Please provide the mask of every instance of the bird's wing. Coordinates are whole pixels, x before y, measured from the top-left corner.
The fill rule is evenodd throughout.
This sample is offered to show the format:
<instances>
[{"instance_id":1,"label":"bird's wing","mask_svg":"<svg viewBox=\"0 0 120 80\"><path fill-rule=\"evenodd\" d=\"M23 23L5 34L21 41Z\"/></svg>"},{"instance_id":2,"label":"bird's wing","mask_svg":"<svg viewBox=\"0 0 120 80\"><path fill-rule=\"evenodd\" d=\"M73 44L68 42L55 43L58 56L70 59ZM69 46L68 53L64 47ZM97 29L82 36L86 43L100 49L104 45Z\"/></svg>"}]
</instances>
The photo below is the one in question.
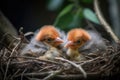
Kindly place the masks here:
<instances>
[{"instance_id":1,"label":"bird's wing","mask_svg":"<svg viewBox=\"0 0 120 80\"><path fill-rule=\"evenodd\" d=\"M90 33L91 39L92 40L90 40L83 46L79 49L80 52L93 53L97 53L97 51L102 51L106 50L107 47L104 40L98 32L90 30L88 30L89 35Z\"/></svg>"},{"instance_id":2,"label":"bird's wing","mask_svg":"<svg viewBox=\"0 0 120 80\"><path fill-rule=\"evenodd\" d=\"M32 39L31 37L30 43L25 46L22 50L21 55L25 55L34 56L40 56L44 54L48 49L48 46L41 42L36 41L34 37L35 37L35 35Z\"/></svg>"}]
</instances>

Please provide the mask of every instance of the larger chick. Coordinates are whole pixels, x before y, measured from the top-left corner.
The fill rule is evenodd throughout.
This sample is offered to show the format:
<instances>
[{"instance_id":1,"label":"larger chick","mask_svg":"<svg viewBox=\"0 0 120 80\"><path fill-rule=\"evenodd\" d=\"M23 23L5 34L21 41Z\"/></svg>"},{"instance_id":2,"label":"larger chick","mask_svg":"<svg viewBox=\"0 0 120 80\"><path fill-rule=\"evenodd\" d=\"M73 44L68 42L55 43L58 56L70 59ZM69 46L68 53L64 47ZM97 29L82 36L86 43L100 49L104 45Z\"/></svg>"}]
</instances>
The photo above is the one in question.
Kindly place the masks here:
<instances>
[{"instance_id":1,"label":"larger chick","mask_svg":"<svg viewBox=\"0 0 120 80\"><path fill-rule=\"evenodd\" d=\"M67 49L68 47L67 54L69 56L70 60L81 61L81 60L85 60L85 57L81 54L80 54L78 49L84 45L85 43L91 39L91 37L88 33L87 31L86 33L86 31L82 29L76 28L77 29L72 29L72 30L68 32L67 36L67 40L68 40L65 46Z\"/></svg>"},{"instance_id":2,"label":"larger chick","mask_svg":"<svg viewBox=\"0 0 120 80\"><path fill-rule=\"evenodd\" d=\"M47 59L54 60L55 57L59 57L62 56L62 55L58 49L57 48L62 42L63 44L63 41L60 37L60 35L56 28L52 26L44 26L36 36L35 40L36 39L38 41L40 41L44 43L49 46L49 50L42 56L39 57L39 59Z\"/></svg>"},{"instance_id":3,"label":"larger chick","mask_svg":"<svg viewBox=\"0 0 120 80\"><path fill-rule=\"evenodd\" d=\"M29 45L28 44L24 51L28 50L32 52L34 56L35 55L36 55L36 51L37 52L40 52L38 53L37 54L41 54L39 58L40 59L54 59L52 58L57 57L61 55L60 51L57 49L58 46L63 43L63 41L60 37L60 35L56 28L54 26L50 25L46 25L42 27L37 34L37 35L34 36ZM41 53L45 52L44 53L44 54ZM37 55L38 56L40 55Z\"/></svg>"},{"instance_id":4,"label":"larger chick","mask_svg":"<svg viewBox=\"0 0 120 80\"><path fill-rule=\"evenodd\" d=\"M102 52L106 50L106 46L105 42L104 42L102 37L95 31L91 30L86 30L79 28L75 28L77 29L72 29L72 30L68 32L67 39L68 40L66 46L68 48L67 53L68 57L69 56L71 60L76 60L78 61L85 60L85 58L82 54L88 55L92 54L93 55L99 55L99 53L101 54Z\"/></svg>"}]
</instances>

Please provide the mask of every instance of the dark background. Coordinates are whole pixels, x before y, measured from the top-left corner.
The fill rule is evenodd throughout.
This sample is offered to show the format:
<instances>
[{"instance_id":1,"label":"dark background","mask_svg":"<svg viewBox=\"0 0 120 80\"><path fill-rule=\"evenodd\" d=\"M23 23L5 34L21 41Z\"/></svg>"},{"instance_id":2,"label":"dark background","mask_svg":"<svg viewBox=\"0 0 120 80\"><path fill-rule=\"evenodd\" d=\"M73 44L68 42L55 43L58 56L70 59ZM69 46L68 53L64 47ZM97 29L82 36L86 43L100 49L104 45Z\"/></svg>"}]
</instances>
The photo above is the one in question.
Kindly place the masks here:
<instances>
[{"instance_id":1,"label":"dark background","mask_svg":"<svg viewBox=\"0 0 120 80\"><path fill-rule=\"evenodd\" d=\"M4 14L12 23L17 29L17 31L20 27L24 27L24 31L26 32L27 31L34 31L41 26L47 24L52 24L56 16L56 12L54 11L48 11L46 7L46 5L47 1L45 0L2 0L0 3L0 8L1 10Z\"/></svg>"},{"instance_id":2,"label":"dark background","mask_svg":"<svg viewBox=\"0 0 120 80\"><path fill-rule=\"evenodd\" d=\"M0 3L0 8L1 10L4 14L11 22L16 28L18 31L20 27L24 27L24 32L33 31L34 31L44 25L51 24L55 21L55 19L58 14L62 9L62 8L68 4L69 4L68 0L63 0L63 2L61 6L62 7L56 10L49 10L47 7L47 3L48 5L49 0L1 0ZM106 18L107 22L112 26L115 26L113 27L112 27L116 33L116 34L120 36L119 29L120 31L119 25L120 27L119 19L119 14L117 14L115 15L112 13L110 12L115 12L115 10L119 12L119 7L118 5L115 5L116 7L117 6L117 10L114 6L114 4L113 2L117 1L116 2L116 4L119 4L120 1L119 0L100 0L100 6L105 18ZM82 4L86 7L89 7L94 9L92 4L86 6L86 4ZM116 17L118 15L117 19ZM116 20L118 21L115 21Z\"/></svg>"}]
</instances>

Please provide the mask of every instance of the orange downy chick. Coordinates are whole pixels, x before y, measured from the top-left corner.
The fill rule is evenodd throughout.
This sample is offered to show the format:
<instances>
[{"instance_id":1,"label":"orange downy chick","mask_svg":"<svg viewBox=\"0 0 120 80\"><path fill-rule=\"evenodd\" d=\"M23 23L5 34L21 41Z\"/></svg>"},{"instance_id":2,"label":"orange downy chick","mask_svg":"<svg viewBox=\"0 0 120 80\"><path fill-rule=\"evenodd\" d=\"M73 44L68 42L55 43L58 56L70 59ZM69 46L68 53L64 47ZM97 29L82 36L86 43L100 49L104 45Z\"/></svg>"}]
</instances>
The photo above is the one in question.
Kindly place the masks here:
<instances>
[{"instance_id":1,"label":"orange downy chick","mask_svg":"<svg viewBox=\"0 0 120 80\"><path fill-rule=\"evenodd\" d=\"M85 60L84 56L83 55L79 53L78 49L82 46L88 41L92 38L91 37L88 32L82 29L79 28L73 29L68 32L67 37L67 42L65 46L67 49L68 47L67 54L70 58L72 60L80 61L81 60Z\"/></svg>"},{"instance_id":2,"label":"orange downy chick","mask_svg":"<svg viewBox=\"0 0 120 80\"><path fill-rule=\"evenodd\" d=\"M60 39L60 34L59 33L54 26L50 25L46 25L42 27L36 36L35 39L38 41L44 42L52 46L56 47L62 43L64 42L62 41L64 40Z\"/></svg>"},{"instance_id":3,"label":"orange downy chick","mask_svg":"<svg viewBox=\"0 0 120 80\"><path fill-rule=\"evenodd\" d=\"M60 35L56 28L54 26L50 25L45 25L47 26L43 26L40 30L38 34L36 35L35 39L38 41L40 41L46 44L50 47L48 51L45 53L45 55L39 57L39 59L48 59L53 60L55 56L56 57L59 57L61 54L59 50L57 49L57 45L58 46L63 43L63 41L60 37Z\"/></svg>"}]
</instances>

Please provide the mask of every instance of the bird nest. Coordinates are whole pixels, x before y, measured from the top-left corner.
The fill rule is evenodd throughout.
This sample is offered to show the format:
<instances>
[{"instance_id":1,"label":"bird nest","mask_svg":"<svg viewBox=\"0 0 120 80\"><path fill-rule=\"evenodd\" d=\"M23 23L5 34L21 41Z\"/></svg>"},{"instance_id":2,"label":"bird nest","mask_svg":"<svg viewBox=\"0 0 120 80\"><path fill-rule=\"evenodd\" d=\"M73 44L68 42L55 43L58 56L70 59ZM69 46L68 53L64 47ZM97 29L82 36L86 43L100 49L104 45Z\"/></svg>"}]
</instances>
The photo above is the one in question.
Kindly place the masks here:
<instances>
[{"instance_id":1,"label":"bird nest","mask_svg":"<svg viewBox=\"0 0 120 80\"><path fill-rule=\"evenodd\" d=\"M46 80L71 80L90 79L95 80L95 79L99 80L104 79L110 79L120 73L120 65L119 67L120 61L120 42L119 44L118 42L116 47L113 47L111 44L110 46L110 42L106 42L107 46L107 50L103 53L100 55L93 58L89 58L88 60L79 62L74 62L64 58L58 57L53 61L49 60L41 60L33 57L19 56L20 52L18 51L20 50L24 40L20 39L15 46L11 49L9 47L3 46L2 47L0 51L0 80L20 80L18 79L25 80L41 80L39 79ZM18 59L25 59L21 61ZM14 44L15 40L14 42L11 44Z\"/></svg>"}]
</instances>

